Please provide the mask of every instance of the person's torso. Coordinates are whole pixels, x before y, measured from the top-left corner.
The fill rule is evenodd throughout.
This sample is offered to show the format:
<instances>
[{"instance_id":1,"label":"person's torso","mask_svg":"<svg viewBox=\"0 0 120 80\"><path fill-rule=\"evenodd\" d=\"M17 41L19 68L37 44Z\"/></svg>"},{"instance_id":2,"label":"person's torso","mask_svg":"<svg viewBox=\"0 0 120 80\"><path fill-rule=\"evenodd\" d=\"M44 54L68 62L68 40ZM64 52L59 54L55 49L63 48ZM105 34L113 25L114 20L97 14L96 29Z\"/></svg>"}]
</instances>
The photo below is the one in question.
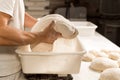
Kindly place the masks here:
<instances>
[{"instance_id":1,"label":"person's torso","mask_svg":"<svg viewBox=\"0 0 120 80\"><path fill-rule=\"evenodd\" d=\"M13 16L10 21L9 24L10 26L15 27L19 29L25 30L24 29L24 18L25 12L23 0L15 0L14 11L13 12Z\"/></svg>"},{"instance_id":2,"label":"person's torso","mask_svg":"<svg viewBox=\"0 0 120 80\"><path fill-rule=\"evenodd\" d=\"M20 71L21 67L19 59L17 53L15 53L15 49L18 47L15 46L0 46L0 76L4 76L12 74L17 72ZM1 7L0 11L5 12L6 12L7 14L11 13L10 14L11 16L12 14L12 18L10 20L8 25L11 27L15 27L15 28L24 30L24 15L25 13L23 0L9 0L11 1L5 0L0 0L0 1L1 6L0 7ZM11 10L11 12L8 10L9 12L8 13L7 12L7 9L7 8L13 10L13 13ZM4 5L1 4L2 2ZM2 7L3 5L3 9ZM5 4L4 3L5 1ZM9 5L6 5L7 4Z\"/></svg>"}]
</instances>

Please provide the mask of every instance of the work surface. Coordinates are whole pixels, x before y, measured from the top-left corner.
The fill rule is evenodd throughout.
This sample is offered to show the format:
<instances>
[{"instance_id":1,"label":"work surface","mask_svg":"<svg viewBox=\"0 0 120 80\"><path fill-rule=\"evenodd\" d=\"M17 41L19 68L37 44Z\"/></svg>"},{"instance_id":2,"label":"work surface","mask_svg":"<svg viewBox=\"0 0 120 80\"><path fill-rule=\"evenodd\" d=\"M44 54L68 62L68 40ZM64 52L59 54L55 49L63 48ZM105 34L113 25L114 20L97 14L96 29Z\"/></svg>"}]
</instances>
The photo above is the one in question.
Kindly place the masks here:
<instances>
[{"instance_id":1,"label":"work surface","mask_svg":"<svg viewBox=\"0 0 120 80\"><path fill-rule=\"evenodd\" d=\"M94 36L79 36L78 35L79 39L83 45L86 51L91 50L103 50L101 49L110 50L120 50L120 47L117 46L106 38L101 35L100 34L96 32ZM73 78L73 80L99 80L100 73L93 71L89 69L90 62L86 62L82 61L81 63L80 72L77 74L72 74Z\"/></svg>"}]
</instances>

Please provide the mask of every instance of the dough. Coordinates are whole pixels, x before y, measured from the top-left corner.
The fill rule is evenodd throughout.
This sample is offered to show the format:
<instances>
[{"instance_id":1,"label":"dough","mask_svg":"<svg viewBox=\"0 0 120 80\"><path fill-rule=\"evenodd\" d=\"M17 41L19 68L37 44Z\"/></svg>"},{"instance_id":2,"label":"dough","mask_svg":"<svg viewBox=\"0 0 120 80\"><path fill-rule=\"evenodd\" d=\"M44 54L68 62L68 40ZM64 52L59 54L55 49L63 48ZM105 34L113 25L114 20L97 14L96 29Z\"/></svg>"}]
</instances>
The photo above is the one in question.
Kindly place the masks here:
<instances>
[{"instance_id":1,"label":"dough","mask_svg":"<svg viewBox=\"0 0 120 80\"><path fill-rule=\"evenodd\" d=\"M109 54L109 58L115 60L116 60L120 59L120 54L117 52L110 52Z\"/></svg>"},{"instance_id":2,"label":"dough","mask_svg":"<svg viewBox=\"0 0 120 80\"><path fill-rule=\"evenodd\" d=\"M23 45L25 46L20 46L16 49L18 50L26 52L31 52L32 51L30 47L30 45Z\"/></svg>"},{"instance_id":3,"label":"dough","mask_svg":"<svg viewBox=\"0 0 120 80\"><path fill-rule=\"evenodd\" d=\"M120 59L118 59L118 64L120 68Z\"/></svg>"},{"instance_id":4,"label":"dough","mask_svg":"<svg viewBox=\"0 0 120 80\"><path fill-rule=\"evenodd\" d=\"M32 48L32 52L48 52L52 51L53 45L52 44L44 43L40 43L38 44Z\"/></svg>"},{"instance_id":5,"label":"dough","mask_svg":"<svg viewBox=\"0 0 120 80\"><path fill-rule=\"evenodd\" d=\"M77 38L70 39L60 38L59 38L56 40L55 41L53 44L43 43L36 44L34 45L35 44L31 45L31 48L30 45L22 46L18 48L22 50L22 51L33 52L49 52L62 53L60 52L65 53L65 52L69 53L67 52L71 53L79 51L82 51L83 50L79 44L77 40L79 40ZM32 47L32 51L31 49Z\"/></svg>"},{"instance_id":6,"label":"dough","mask_svg":"<svg viewBox=\"0 0 120 80\"><path fill-rule=\"evenodd\" d=\"M53 52L59 52L57 53L64 52L71 52L69 53L73 52L76 52L77 50L77 44L78 44L76 40L76 38L72 39L71 39L57 38L59 39L55 40L55 42L53 44Z\"/></svg>"},{"instance_id":7,"label":"dough","mask_svg":"<svg viewBox=\"0 0 120 80\"><path fill-rule=\"evenodd\" d=\"M97 57L108 57L108 55L103 52L94 50L90 50L89 53L92 54Z\"/></svg>"},{"instance_id":8,"label":"dough","mask_svg":"<svg viewBox=\"0 0 120 80\"><path fill-rule=\"evenodd\" d=\"M113 50L110 52L116 52L120 54L120 50Z\"/></svg>"},{"instance_id":9,"label":"dough","mask_svg":"<svg viewBox=\"0 0 120 80\"><path fill-rule=\"evenodd\" d=\"M87 53L83 55L82 60L84 61L91 62L95 57L93 54Z\"/></svg>"},{"instance_id":10,"label":"dough","mask_svg":"<svg viewBox=\"0 0 120 80\"><path fill-rule=\"evenodd\" d=\"M120 66L117 64L118 63L108 58L103 57L99 57L94 59L93 60L90 65L90 68L93 70L100 72L108 68L118 68Z\"/></svg>"},{"instance_id":11,"label":"dough","mask_svg":"<svg viewBox=\"0 0 120 80\"><path fill-rule=\"evenodd\" d=\"M104 70L101 74L99 80L120 80L120 68L111 68Z\"/></svg>"},{"instance_id":12,"label":"dough","mask_svg":"<svg viewBox=\"0 0 120 80\"><path fill-rule=\"evenodd\" d=\"M103 52L107 54L108 56L110 52L110 50L102 49L101 52Z\"/></svg>"}]
</instances>

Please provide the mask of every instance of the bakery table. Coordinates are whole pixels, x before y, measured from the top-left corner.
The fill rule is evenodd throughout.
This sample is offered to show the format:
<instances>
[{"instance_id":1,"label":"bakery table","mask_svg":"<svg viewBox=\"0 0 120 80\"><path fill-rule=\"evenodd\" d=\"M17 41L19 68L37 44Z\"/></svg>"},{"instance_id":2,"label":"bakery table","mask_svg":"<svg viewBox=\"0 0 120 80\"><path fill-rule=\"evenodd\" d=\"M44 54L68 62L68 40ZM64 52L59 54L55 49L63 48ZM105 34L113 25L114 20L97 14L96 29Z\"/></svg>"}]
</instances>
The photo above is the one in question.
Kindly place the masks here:
<instances>
[{"instance_id":1,"label":"bakery table","mask_svg":"<svg viewBox=\"0 0 120 80\"><path fill-rule=\"evenodd\" d=\"M119 47L106 38L100 34L96 32L95 31L95 35L93 36L78 36L80 41L85 49L86 51L91 50L104 50L102 49L107 50L119 50L120 52L120 47ZM99 80L100 73L98 72L92 71L94 70L89 69L89 66L91 62L86 62L82 61L81 63L80 72L77 74L72 74L73 78L73 80Z\"/></svg>"}]
</instances>

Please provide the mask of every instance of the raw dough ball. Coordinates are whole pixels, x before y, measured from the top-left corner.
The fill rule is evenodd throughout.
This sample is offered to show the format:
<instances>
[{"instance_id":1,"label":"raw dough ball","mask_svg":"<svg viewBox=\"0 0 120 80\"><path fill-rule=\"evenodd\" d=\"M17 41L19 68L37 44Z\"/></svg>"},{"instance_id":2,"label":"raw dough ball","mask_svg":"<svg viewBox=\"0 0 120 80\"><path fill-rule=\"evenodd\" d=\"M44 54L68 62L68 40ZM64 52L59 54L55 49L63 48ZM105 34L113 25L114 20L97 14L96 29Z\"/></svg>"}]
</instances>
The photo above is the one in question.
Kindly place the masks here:
<instances>
[{"instance_id":1,"label":"raw dough ball","mask_svg":"<svg viewBox=\"0 0 120 80\"><path fill-rule=\"evenodd\" d=\"M108 55L103 52L94 50L90 50L89 53L90 53L97 57L108 57Z\"/></svg>"},{"instance_id":2,"label":"raw dough ball","mask_svg":"<svg viewBox=\"0 0 120 80\"><path fill-rule=\"evenodd\" d=\"M48 52L52 51L53 45L52 44L44 43L40 43L38 44L32 48L32 51L35 52Z\"/></svg>"},{"instance_id":3,"label":"raw dough ball","mask_svg":"<svg viewBox=\"0 0 120 80\"><path fill-rule=\"evenodd\" d=\"M93 54L87 53L83 55L82 60L85 61L89 62L93 60L95 57Z\"/></svg>"},{"instance_id":4,"label":"raw dough ball","mask_svg":"<svg viewBox=\"0 0 120 80\"><path fill-rule=\"evenodd\" d=\"M113 50L110 52L116 52L120 54L120 50Z\"/></svg>"},{"instance_id":5,"label":"raw dough ball","mask_svg":"<svg viewBox=\"0 0 120 80\"><path fill-rule=\"evenodd\" d=\"M99 80L120 80L120 68L110 68L105 70L101 73L100 78Z\"/></svg>"},{"instance_id":6,"label":"raw dough ball","mask_svg":"<svg viewBox=\"0 0 120 80\"><path fill-rule=\"evenodd\" d=\"M120 59L120 54L117 52L110 52L109 57L111 59L116 60Z\"/></svg>"},{"instance_id":7,"label":"raw dough ball","mask_svg":"<svg viewBox=\"0 0 120 80\"><path fill-rule=\"evenodd\" d=\"M117 64L118 63L108 58L103 57L99 57L94 59L93 60L90 66L91 69L97 71L101 72L102 71L108 68L118 68L120 66Z\"/></svg>"},{"instance_id":8,"label":"raw dough ball","mask_svg":"<svg viewBox=\"0 0 120 80\"><path fill-rule=\"evenodd\" d=\"M103 52L107 54L108 56L110 52L110 50L102 49L101 52Z\"/></svg>"},{"instance_id":9,"label":"raw dough ball","mask_svg":"<svg viewBox=\"0 0 120 80\"><path fill-rule=\"evenodd\" d=\"M120 59L118 59L118 64L120 68Z\"/></svg>"}]
</instances>

